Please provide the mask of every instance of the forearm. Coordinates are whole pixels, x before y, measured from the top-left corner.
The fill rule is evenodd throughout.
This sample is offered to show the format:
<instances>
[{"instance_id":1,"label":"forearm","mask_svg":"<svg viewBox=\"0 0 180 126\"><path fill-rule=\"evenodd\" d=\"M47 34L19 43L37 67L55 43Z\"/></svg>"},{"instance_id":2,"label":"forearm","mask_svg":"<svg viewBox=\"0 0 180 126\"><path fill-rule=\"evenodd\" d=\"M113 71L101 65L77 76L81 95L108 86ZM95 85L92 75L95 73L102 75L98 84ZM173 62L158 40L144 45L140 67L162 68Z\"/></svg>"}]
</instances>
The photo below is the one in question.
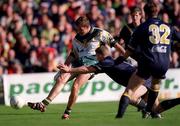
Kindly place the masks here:
<instances>
[{"instance_id":1,"label":"forearm","mask_svg":"<svg viewBox=\"0 0 180 126\"><path fill-rule=\"evenodd\" d=\"M130 56L132 55L132 51L128 50L127 49L124 55L125 59L126 59Z\"/></svg>"},{"instance_id":2,"label":"forearm","mask_svg":"<svg viewBox=\"0 0 180 126\"><path fill-rule=\"evenodd\" d=\"M83 67L71 68L69 69L68 73L81 73L79 74L88 73L92 73L96 71L95 68L91 67L81 66Z\"/></svg>"},{"instance_id":3,"label":"forearm","mask_svg":"<svg viewBox=\"0 0 180 126\"><path fill-rule=\"evenodd\" d=\"M117 49L116 50L120 52L120 54L125 55L125 51L126 53L125 49L119 44L117 43L113 46Z\"/></svg>"}]
</instances>

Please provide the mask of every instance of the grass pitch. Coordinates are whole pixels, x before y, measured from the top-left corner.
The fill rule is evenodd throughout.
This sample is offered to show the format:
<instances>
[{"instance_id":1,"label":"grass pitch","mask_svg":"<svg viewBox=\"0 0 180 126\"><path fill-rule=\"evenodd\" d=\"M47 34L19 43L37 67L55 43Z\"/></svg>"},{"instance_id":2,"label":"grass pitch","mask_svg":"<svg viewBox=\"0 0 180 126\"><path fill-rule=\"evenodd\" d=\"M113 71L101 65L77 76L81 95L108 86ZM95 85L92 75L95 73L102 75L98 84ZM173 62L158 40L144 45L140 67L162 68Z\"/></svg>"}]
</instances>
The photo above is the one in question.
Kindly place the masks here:
<instances>
[{"instance_id":1,"label":"grass pitch","mask_svg":"<svg viewBox=\"0 0 180 126\"><path fill-rule=\"evenodd\" d=\"M72 114L70 120L61 120L61 115L63 114L65 106L64 104L56 105L49 105L47 111L43 113L37 111L33 111L27 107L21 108L23 109L16 110L10 107L0 105L0 126L117 126L153 126L179 126L180 124L180 115L179 117L180 110L180 106L178 106L168 111L163 113L164 119L142 119L141 117L141 113L136 111L138 110L137 109L133 107L129 106L127 111L123 119L115 119L116 111L118 106L118 102L102 102L98 103L79 103L74 106Z\"/></svg>"}]
</instances>

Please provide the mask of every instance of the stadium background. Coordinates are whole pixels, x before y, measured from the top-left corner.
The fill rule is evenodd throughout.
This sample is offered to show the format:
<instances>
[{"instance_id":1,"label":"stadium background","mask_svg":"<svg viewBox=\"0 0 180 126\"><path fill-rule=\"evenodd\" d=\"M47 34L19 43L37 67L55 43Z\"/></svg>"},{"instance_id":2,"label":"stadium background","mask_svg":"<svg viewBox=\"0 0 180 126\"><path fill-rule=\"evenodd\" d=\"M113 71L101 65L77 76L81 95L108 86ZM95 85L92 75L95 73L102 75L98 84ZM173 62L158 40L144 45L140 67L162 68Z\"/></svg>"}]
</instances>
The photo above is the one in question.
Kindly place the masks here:
<instances>
[{"instance_id":1,"label":"stadium background","mask_svg":"<svg viewBox=\"0 0 180 126\"><path fill-rule=\"evenodd\" d=\"M85 14L89 17L92 25L107 30L118 40L119 33L125 24L131 23L130 10L134 7L139 7L142 9L145 4L149 0L0 0L0 103L4 104L3 89L3 76L8 77L12 76L21 78L26 73L33 73L29 76L44 72L52 76L53 72L57 71L56 66L59 62L63 62L70 51L72 47L72 41L76 33L75 32L73 21L78 17ZM0 124L8 126L33 125L63 125L70 126L79 125L94 126L125 125L143 126L144 125L149 126L154 125L163 126L168 125L179 126L179 107L171 110L165 113L165 120L142 120L137 112L131 107L129 108L124 120L114 120L114 118L118 104L117 102L105 102L100 103L98 102L94 103L79 104L75 106L72 114L73 118L67 122L59 121L59 112L63 113L65 105L50 105L46 113L47 114L40 114L34 111L32 111L26 107L18 111L12 109L3 105L0 105ZM166 99L172 91L176 95L172 97L180 96L179 90L180 86L179 69L173 69L180 67L180 55L179 48L175 43L170 57L171 61L170 67L171 69L168 74L167 79L163 81L164 85L163 87L167 92L167 97L164 95ZM180 29L180 0L152 0L160 6L160 18L165 22L169 23L178 30ZM95 91L100 92L97 86ZM32 76L29 81L34 79ZM107 96L102 95L103 99ZM93 93L92 87L90 92ZM8 93L6 97L10 96ZM41 78L39 79L43 80L45 79ZM53 78L47 78L50 80ZM18 93L14 90L15 93Z\"/></svg>"}]
</instances>

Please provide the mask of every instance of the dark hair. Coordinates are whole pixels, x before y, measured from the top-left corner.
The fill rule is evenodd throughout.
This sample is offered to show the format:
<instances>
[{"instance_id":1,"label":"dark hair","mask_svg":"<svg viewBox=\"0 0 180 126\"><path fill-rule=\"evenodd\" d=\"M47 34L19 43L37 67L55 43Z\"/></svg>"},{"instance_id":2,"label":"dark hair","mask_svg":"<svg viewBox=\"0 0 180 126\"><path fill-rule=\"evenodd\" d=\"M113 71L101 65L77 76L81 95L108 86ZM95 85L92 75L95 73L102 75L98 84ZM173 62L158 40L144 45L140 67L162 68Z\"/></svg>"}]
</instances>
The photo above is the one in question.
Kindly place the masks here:
<instances>
[{"instance_id":1,"label":"dark hair","mask_svg":"<svg viewBox=\"0 0 180 126\"><path fill-rule=\"evenodd\" d=\"M131 9L131 14L138 12L138 13L142 14L142 12L140 8L139 7L135 7Z\"/></svg>"},{"instance_id":2,"label":"dark hair","mask_svg":"<svg viewBox=\"0 0 180 126\"><path fill-rule=\"evenodd\" d=\"M109 51L108 47L106 45L102 45L96 49L95 52L98 54L106 55Z\"/></svg>"},{"instance_id":3,"label":"dark hair","mask_svg":"<svg viewBox=\"0 0 180 126\"><path fill-rule=\"evenodd\" d=\"M145 16L146 15L149 17L153 17L158 16L159 10L158 5L151 1L152 2L147 3L144 7Z\"/></svg>"},{"instance_id":4,"label":"dark hair","mask_svg":"<svg viewBox=\"0 0 180 126\"><path fill-rule=\"evenodd\" d=\"M79 26L77 25L89 26L90 24L89 20L86 16L82 16L78 18L75 22L76 25Z\"/></svg>"}]
</instances>

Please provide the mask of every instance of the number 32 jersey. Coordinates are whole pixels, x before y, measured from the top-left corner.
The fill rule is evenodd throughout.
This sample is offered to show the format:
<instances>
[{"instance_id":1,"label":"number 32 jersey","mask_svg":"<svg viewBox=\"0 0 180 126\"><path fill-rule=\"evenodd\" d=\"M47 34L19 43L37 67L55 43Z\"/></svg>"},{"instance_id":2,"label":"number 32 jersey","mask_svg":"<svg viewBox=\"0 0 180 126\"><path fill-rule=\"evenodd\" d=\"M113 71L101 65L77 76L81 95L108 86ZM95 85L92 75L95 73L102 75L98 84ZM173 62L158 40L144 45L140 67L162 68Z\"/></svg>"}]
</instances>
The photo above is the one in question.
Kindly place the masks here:
<instances>
[{"instance_id":1,"label":"number 32 jersey","mask_svg":"<svg viewBox=\"0 0 180 126\"><path fill-rule=\"evenodd\" d=\"M128 49L134 51L138 54L138 62L150 64L155 63L163 65L163 64L168 67L169 63L169 58L171 47L172 41L176 40L178 41L180 40L180 36L179 33L167 24L157 18L150 18L145 22L143 23L136 29L131 38L128 47Z\"/></svg>"}]
</instances>

